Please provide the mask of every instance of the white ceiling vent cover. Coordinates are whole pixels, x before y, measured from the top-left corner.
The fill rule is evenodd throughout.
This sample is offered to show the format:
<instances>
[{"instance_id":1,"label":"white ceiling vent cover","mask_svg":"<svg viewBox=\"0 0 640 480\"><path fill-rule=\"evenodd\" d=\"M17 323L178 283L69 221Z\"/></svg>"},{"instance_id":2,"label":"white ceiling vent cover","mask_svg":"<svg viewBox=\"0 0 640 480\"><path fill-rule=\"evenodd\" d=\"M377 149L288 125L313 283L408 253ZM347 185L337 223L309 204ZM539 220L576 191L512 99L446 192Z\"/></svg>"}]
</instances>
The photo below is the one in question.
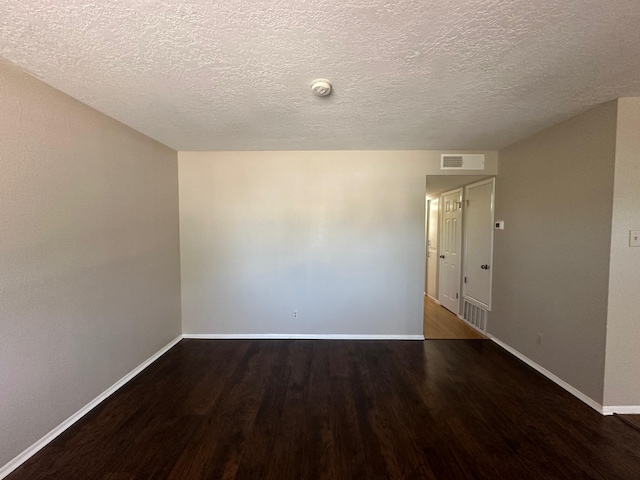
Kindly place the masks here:
<instances>
[{"instance_id":1,"label":"white ceiling vent cover","mask_svg":"<svg viewBox=\"0 0 640 480\"><path fill-rule=\"evenodd\" d=\"M484 170L484 166L485 154L441 154L441 170Z\"/></svg>"}]
</instances>

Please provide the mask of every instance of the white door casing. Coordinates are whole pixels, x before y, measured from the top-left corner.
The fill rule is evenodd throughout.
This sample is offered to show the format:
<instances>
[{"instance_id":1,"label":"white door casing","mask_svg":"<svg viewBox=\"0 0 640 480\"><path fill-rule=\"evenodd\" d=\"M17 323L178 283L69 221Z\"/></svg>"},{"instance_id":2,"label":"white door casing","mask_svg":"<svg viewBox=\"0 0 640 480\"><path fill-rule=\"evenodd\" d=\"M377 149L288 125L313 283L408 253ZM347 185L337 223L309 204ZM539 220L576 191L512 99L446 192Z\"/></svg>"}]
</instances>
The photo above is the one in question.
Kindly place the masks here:
<instances>
[{"instance_id":1,"label":"white door casing","mask_svg":"<svg viewBox=\"0 0 640 480\"><path fill-rule=\"evenodd\" d=\"M462 197L463 189L459 188L442 194L440 199L441 221L440 231L439 280L439 286L438 299L441 305L458 315L460 303L461 256L462 238Z\"/></svg>"},{"instance_id":2,"label":"white door casing","mask_svg":"<svg viewBox=\"0 0 640 480\"><path fill-rule=\"evenodd\" d=\"M491 308L492 267L493 247L494 217L495 179L490 179L465 186L465 213L463 289L464 298L488 310Z\"/></svg>"}]
</instances>

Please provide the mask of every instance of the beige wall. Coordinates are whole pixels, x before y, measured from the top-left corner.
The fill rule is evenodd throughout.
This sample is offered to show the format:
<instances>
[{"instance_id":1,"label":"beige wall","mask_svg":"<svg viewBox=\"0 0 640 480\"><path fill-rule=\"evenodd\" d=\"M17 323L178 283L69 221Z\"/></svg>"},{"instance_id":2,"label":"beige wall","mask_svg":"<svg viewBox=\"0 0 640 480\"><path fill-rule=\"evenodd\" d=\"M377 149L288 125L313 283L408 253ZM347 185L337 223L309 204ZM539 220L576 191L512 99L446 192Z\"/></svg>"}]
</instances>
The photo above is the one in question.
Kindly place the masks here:
<instances>
[{"instance_id":1,"label":"beige wall","mask_svg":"<svg viewBox=\"0 0 640 480\"><path fill-rule=\"evenodd\" d=\"M599 403L603 402L603 388L609 276L609 260L616 132L616 102L609 102L500 151L500 172L496 184L496 220L505 220L505 231L495 231L494 284L493 309L489 318L489 332ZM542 346L537 345L537 333L543 334Z\"/></svg>"},{"instance_id":2,"label":"beige wall","mask_svg":"<svg viewBox=\"0 0 640 480\"><path fill-rule=\"evenodd\" d=\"M177 170L176 152L136 132L7 65L0 62L0 311L0 466L5 464L181 333L180 300Z\"/></svg>"},{"instance_id":3,"label":"beige wall","mask_svg":"<svg viewBox=\"0 0 640 480\"><path fill-rule=\"evenodd\" d=\"M343 334L366 335L421 335L425 255L425 175L439 172L440 152L408 151L317 151L309 152L179 152L183 332L189 334ZM488 173L497 173L497 152L486 152ZM292 319L293 310L299 310L300 319Z\"/></svg>"},{"instance_id":4,"label":"beige wall","mask_svg":"<svg viewBox=\"0 0 640 480\"><path fill-rule=\"evenodd\" d=\"M640 248L629 248L629 230L640 230L640 98L623 98L618 101L616 155L611 244L606 366L605 377L605 404L611 406L640 406Z\"/></svg>"}]
</instances>

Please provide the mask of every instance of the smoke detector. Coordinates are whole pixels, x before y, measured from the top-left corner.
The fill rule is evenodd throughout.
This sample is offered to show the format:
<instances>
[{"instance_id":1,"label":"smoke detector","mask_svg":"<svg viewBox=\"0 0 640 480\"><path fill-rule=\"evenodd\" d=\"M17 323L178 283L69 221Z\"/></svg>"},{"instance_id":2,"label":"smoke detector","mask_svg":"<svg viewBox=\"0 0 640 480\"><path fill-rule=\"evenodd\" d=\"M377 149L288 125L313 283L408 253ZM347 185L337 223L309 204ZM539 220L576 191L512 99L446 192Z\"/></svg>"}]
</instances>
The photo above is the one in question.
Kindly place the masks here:
<instances>
[{"instance_id":1,"label":"smoke detector","mask_svg":"<svg viewBox=\"0 0 640 480\"><path fill-rule=\"evenodd\" d=\"M318 96L323 97L330 95L332 91L332 85L330 81L325 79L317 79L312 82L311 89L314 94Z\"/></svg>"}]
</instances>

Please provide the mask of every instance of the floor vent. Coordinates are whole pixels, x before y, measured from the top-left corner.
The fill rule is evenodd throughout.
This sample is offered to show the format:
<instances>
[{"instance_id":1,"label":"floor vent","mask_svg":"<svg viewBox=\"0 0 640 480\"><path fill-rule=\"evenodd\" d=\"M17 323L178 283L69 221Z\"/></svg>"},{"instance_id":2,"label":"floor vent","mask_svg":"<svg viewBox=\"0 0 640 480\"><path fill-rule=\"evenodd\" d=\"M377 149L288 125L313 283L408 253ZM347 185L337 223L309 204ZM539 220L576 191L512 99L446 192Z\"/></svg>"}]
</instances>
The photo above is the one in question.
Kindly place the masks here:
<instances>
[{"instance_id":1,"label":"floor vent","mask_svg":"<svg viewBox=\"0 0 640 480\"><path fill-rule=\"evenodd\" d=\"M487 310L472 303L465 299L464 301L463 314L463 319L475 327L483 332L486 332L487 322L487 318L488 314Z\"/></svg>"}]
</instances>

